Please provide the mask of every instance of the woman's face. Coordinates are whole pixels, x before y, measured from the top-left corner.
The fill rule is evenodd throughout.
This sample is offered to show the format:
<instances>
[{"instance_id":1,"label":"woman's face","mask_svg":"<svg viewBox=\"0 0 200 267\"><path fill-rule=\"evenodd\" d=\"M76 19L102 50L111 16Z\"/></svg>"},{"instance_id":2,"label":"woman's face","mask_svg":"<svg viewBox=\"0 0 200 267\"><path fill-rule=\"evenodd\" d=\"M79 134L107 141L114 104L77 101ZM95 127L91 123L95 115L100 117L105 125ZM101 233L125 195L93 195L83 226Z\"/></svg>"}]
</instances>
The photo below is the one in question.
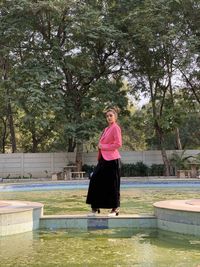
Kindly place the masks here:
<instances>
[{"instance_id":1,"label":"woman's face","mask_svg":"<svg viewBox=\"0 0 200 267\"><path fill-rule=\"evenodd\" d=\"M110 111L109 110L106 114L106 118L108 123L111 124L115 122L116 122L116 117L114 113Z\"/></svg>"}]
</instances>

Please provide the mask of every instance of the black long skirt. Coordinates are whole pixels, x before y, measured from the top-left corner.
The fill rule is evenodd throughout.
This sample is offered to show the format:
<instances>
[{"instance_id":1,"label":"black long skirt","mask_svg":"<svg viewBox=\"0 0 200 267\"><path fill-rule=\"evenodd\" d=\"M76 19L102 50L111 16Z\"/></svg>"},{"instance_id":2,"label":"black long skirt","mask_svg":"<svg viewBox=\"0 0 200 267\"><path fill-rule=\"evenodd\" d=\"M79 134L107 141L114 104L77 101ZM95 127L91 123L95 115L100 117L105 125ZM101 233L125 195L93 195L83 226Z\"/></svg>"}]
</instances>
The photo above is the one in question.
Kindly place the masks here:
<instances>
[{"instance_id":1,"label":"black long skirt","mask_svg":"<svg viewBox=\"0 0 200 267\"><path fill-rule=\"evenodd\" d=\"M120 161L119 159L108 161L107 161L101 157L98 163L94 172L94 174L90 180L87 197L86 202L86 203L91 205L92 208L116 208L120 206Z\"/></svg>"}]
</instances>

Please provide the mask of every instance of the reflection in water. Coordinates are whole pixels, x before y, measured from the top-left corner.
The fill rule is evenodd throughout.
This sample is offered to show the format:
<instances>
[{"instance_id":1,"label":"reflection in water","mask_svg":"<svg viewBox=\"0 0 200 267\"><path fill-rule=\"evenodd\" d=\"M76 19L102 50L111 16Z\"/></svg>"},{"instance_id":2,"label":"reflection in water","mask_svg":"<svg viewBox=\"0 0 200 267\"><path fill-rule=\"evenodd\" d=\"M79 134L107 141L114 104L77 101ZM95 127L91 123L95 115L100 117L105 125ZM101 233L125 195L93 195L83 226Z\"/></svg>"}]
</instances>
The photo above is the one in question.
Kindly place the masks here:
<instances>
[{"instance_id":1,"label":"reflection in water","mask_svg":"<svg viewBox=\"0 0 200 267\"><path fill-rule=\"evenodd\" d=\"M129 266L152 267L187 267L197 267L200 263L200 239L194 237L181 235L155 230L141 230L139 231L127 229L106 229L102 230L93 230L89 231L79 230L41 231L0 238L0 266L4 267L9 266L90 266Z\"/></svg>"},{"instance_id":2,"label":"reflection in water","mask_svg":"<svg viewBox=\"0 0 200 267\"><path fill-rule=\"evenodd\" d=\"M33 252L33 243L34 241L33 232L28 232L26 233L13 235L11 236L0 237L0 266L4 267L5 266L18 266L13 264L16 262L17 263L22 263L21 267L22 266L25 266L26 263L28 267L29 262L29 258L32 256Z\"/></svg>"}]
</instances>

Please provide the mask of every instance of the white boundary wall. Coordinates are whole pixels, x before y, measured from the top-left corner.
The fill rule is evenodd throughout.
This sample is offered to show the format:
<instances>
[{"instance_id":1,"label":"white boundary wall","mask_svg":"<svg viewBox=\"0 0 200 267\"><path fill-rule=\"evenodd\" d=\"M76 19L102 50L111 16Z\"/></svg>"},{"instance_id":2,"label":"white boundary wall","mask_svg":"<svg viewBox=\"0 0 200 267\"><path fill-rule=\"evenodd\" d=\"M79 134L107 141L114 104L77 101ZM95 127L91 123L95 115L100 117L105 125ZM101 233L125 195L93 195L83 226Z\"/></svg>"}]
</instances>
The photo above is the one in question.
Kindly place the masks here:
<instances>
[{"instance_id":1,"label":"white boundary wall","mask_svg":"<svg viewBox=\"0 0 200 267\"><path fill-rule=\"evenodd\" d=\"M12 154L0 154L0 177L4 178L9 177L27 177L39 178L51 177L52 172L62 171L63 167L70 163L75 161L75 153L16 153ZM122 163L135 163L141 161L145 164L149 166L153 164L163 164L161 154L161 152L157 150L150 151L121 151ZM96 165L97 161L97 152L88 152L90 153L83 152L83 164L92 165ZM200 150L187 150L185 155L195 155L200 153ZM173 151L167 151L169 157Z\"/></svg>"}]
</instances>

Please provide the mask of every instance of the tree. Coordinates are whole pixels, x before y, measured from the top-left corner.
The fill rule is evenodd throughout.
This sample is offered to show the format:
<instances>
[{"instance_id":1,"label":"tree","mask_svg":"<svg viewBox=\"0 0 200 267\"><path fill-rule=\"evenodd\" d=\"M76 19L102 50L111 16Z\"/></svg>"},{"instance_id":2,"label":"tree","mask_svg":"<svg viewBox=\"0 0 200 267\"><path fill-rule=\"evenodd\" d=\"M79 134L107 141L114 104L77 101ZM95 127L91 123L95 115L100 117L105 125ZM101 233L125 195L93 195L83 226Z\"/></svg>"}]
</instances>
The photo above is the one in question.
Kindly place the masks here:
<instances>
[{"instance_id":1,"label":"tree","mask_svg":"<svg viewBox=\"0 0 200 267\"><path fill-rule=\"evenodd\" d=\"M199 146L199 133L200 129L199 118L199 114L198 103L194 102L189 99L187 94L188 90L183 88L174 94L174 105L171 104L171 97L166 97L165 104L165 108L162 117L160 121L164 130L165 136L164 144L167 149L172 150L178 150L176 139L174 133L174 127L179 128L180 133L180 137L182 141L182 145L183 149L197 149ZM147 143L147 147L151 149L157 149L159 144L158 145L158 140L154 132L152 123L153 121L151 109L151 104L149 103L142 107L145 112L146 116L145 117L147 128L143 131L149 134L145 138Z\"/></svg>"},{"instance_id":2,"label":"tree","mask_svg":"<svg viewBox=\"0 0 200 267\"><path fill-rule=\"evenodd\" d=\"M179 65L179 69L185 82L185 86L188 90L188 94L200 104L200 60L199 61L200 55L200 43L199 39L200 35L200 6L198 0L189 1L183 0L179 1L180 7L180 19L184 22L185 26L181 31L185 38L184 40L185 46L185 59L186 64Z\"/></svg>"},{"instance_id":3,"label":"tree","mask_svg":"<svg viewBox=\"0 0 200 267\"><path fill-rule=\"evenodd\" d=\"M68 147L70 151L77 147L77 164L81 167L81 161L78 157L82 152L83 143L95 134L99 128L100 119L98 118L99 112L108 105L116 104L120 106L123 110L127 102L125 94L121 89L121 72L122 67L118 61L118 56L122 41L124 40L124 34L116 28L109 16L109 10L103 1L83 1L79 2L73 1L41 1L37 2L29 0L20 2L16 1L9 6L6 19L13 19L17 16L19 19L16 27L23 33L23 37L20 41L15 43L15 55L19 63L16 67L14 77L15 81L14 85L18 96L18 104L24 113L25 124L23 124L23 128L27 128L31 132L34 151L36 151L37 144L41 143L41 138L45 137L50 128L39 126L41 120L36 119L43 114L41 111L47 113L50 108L55 120L63 126L64 133L68 141ZM55 106L51 102L54 97ZM40 134L39 129L44 132ZM51 73L51 77L47 73Z\"/></svg>"},{"instance_id":4,"label":"tree","mask_svg":"<svg viewBox=\"0 0 200 267\"><path fill-rule=\"evenodd\" d=\"M147 115L145 111L145 110L134 107L135 106L130 106L129 109L129 113L126 114L121 118L120 123L122 125L123 141L123 150L128 150L139 151L146 150L147 148L147 141L146 143L147 137L146 133L147 125Z\"/></svg>"},{"instance_id":5,"label":"tree","mask_svg":"<svg viewBox=\"0 0 200 267\"><path fill-rule=\"evenodd\" d=\"M165 145L165 135L166 129L172 128L172 125L166 125L167 121L164 121L167 112L171 109L169 115L174 113L175 107L173 96L176 88L172 83L173 76L177 69L176 62L182 59L180 51L182 45L183 47L182 37L179 33L179 31L182 26L179 22L178 3L171 1L165 3L162 1L147 1L142 2L131 11L127 23L127 30L129 34L130 46L130 51L128 59L132 75L133 91L139 90L149 96L152 107L152 116L155 132L158 140L159 148L161 151L165 168L165 174L170 175L170 163L167 157ZM173 129L176 130L177 142L179 149L181 146L177 125L173 125Z\"/></svg>"},{"instance_id":6,"label":"tree","mask_svg":"<svg viewBox=\"0 0 200 267\"><path fill-rule=\"evenodd\" d=\"M193 157L191 156L185 156L185 152L184 149L181 153L173 152L170 158L170 160L172 164L172 165L175 169L176 174L178 170L187 170L189 167L190 160L189 159Z\"/></svg>"},{"instance_id":7,"label":"tree","mask_svg":"<svg viewBox=\"0 0 200 267\"><path fill-rule=\"evenodd\" d=\"M4 21L4 17L7 15L7 11L5 9L1 9L0 18L0 75L1 79L0 82L0 87L2 92L2 96L4 96L1 103L2 103L2 108L3 110L1 119L3 127L2 142L2 147L3 153L5 153L6 137L7 128L9 128L10 132L10 139L13 153L16 151L17 147L16 148L15 128L13 120L12 101L12 92L10 88L11 72L11 66L13 63L12 55L10 54L11 50L7 45L8 41L12 43L13 32L11 31L16 28L14 26L9 33L7 30L8 24L8 23Z\"/></svg>"},{"instance_id":8,"label":"tree","mask_svg":"<svg viewBox=\"0 0 200 267\"><path fill-rule=\"evenodd\" d=\"M5 153L7 140L8 136L7 126L8 124L7 120L8 120L6 108L5 98L6 100L5 92L4 88L0 87L0 134L1 138L0 143L0 151L3 153Z\"/></svg>"}]
</instances>

